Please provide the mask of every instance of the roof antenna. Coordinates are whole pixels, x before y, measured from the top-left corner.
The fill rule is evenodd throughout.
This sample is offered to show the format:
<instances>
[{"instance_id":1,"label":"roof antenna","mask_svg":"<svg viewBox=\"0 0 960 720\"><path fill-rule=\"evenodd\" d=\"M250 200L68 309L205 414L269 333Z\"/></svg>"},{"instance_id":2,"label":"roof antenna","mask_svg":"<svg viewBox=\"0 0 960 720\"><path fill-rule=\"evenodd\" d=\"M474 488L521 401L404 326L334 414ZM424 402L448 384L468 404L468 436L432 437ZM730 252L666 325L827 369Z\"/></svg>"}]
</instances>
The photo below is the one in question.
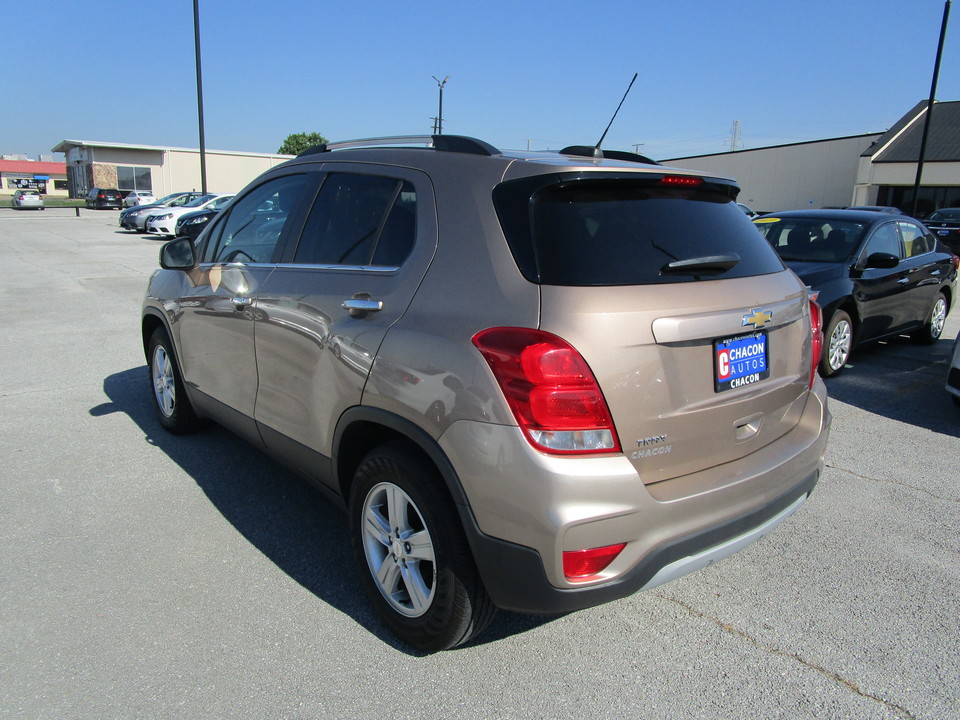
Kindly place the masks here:
<instances>
[{"instance_id":1,"label":"roof antenna","mask_svg":"<svg viewBox=\"0 0 960 720\"><path fill-rule=\"evenodd\" d=\"M625 93L599 141L593 149L593 156L597 158L602 158L603 154L600 148L610 128L630 90L638 76L638 73L635 73Z\"/></svg>"}]
</instances>

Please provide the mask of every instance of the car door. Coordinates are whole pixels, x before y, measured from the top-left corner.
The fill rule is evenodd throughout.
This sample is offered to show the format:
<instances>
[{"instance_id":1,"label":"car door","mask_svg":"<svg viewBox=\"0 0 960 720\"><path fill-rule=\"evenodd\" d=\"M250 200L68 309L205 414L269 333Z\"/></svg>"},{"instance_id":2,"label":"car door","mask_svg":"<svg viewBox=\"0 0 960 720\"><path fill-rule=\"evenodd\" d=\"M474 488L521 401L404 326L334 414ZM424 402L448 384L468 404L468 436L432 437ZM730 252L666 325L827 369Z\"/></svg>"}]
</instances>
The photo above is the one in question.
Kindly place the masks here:
<instances>
[{"instance_id":1,"label":"car door","mask_svg":"<svg viewBox=\"0 0 960 720\"><path fill-rule=\"evenodd\" d=\"M329 457L335 423L344 410L360 403L364 386L386 331L404 313L431 260L436 244L436 224L432 188L427 176L413 169L327 164L327 172L295 247L265 282L257 298L256 345L259 385L255 415L266 443L293 460L297 448L308 449L306 464L313 454Z\"/></svg>"},{"instance_id":2,"label":"car door","mask_svg":"<svg viewBox=\"0 0 960 720\"><path fill-rule=\"evenodd\" d=\"M864 341L888 334L904 323L905 311L901 306L904 292L908 283L908 268L904 265L900 237L895 220L875 226L867 238L851 273L854 286L854 295L860 317L859 340ZM868 258L875 253L884 253L894 256L899 261L894 268L869 267Z\"/></svg>"},{"instance_id":3,"label":"car door","mask_svg":"<svg viewBox=\"0 0 960 720\"><path fill-rule=\"evenodd\" d=\"M221 421L243 431L243 418L249 418L251 428L258 380L254 343L255 297L273 270L287 235L302 222L303 208L302 198L308 197L319 178L316 173L297 172L273 177L247 191L211 229L201 250L201 264L192 274L192 287L179 301L179 313L174 326L180 340L182 371L186 382L212 401L209 411Z\"/></svg>"},{"instance_id":4,"label":"car door","mask_svg":"<svg viewBox=\"0 0 960 720\"><path fill-rule=\"evenodd\" d=\"M946 263L939 266L933 254L936 243L935 239L921 224L908 220L898 220L897 224L900 232L904 250L903 264L906 271L907 282L903 283L903 322L905 326L918 326L924 323L949 267Z\"/></svg>"}]
</instances>

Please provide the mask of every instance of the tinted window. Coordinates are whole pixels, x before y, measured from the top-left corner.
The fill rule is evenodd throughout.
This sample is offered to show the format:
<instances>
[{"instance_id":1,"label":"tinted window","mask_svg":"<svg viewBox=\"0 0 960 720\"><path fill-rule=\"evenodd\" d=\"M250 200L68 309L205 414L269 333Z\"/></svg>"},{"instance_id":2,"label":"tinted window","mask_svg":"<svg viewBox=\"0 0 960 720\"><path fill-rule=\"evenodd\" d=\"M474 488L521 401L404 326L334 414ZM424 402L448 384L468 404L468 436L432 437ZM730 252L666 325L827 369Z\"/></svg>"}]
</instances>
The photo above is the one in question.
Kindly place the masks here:
<instances>
[{"instance_id":1,"label":"tinted window","mask_svg":"<svg viewBox=\"0 0 960 720\"><path fill-rule=\"evenodd\" d=\"M960 222L960 209L947 209L934 212L926 219L930 221L941 222Z\"/></svg>"},{"instance_id":2,"label":"tinted window","mask_svg":"<svg viewBox=\"0 0 960 720\"><path fill-rule=\"evenodd\" d=\"M901 257L899 237L896 228L896 224L891 222L880 226L873 233L869 240L862 256L865 258L874 253L879 252L890 254L896 257Z\"/></svg>"},{"instance_id":3,"label":"tinted window","mask_svg":"<svg viewBox=\"0 0 960 720\"><path fill-rule=\"evenodd\" d=\"M232 205L227 216L215 230L204 252L204 262L223 262L262 263L271 262L290 213L300 199L307 181L307 175L293 175L273 179L251 190Z\"/></svg>"},{"instance_id":4,"label":"tinted window","mask_svg":"<svg viewBox=\"0 0 960 720\"><path fill-rule=\"evenodd\" d=\"M656 284L758 275L782 271L783 264L732 199L735 188L710 181L695 187L664 187L659 178L639 180L619 178L556 183L524 196L525 181L503 184L494 192L498 210L519 267L528 279L551 285L586 286ZM718 266L706 261L720 257L728 260L727 265ZM677 271L678 263L691 262L684 271Z\"/></svg>"},{"instance_id":5,"label":"tinted window","mask_svg":"<svg viewBox=\"0 0 960 720\"><path fill-rule=\"evenodd\" d=\"M366 175L331 174L325 180L306 222L294 259L296 263L327 265L348 265L359 266L374 265L397 266L404 260L411 250L415 236L415 192L411 184L397 179Z\"/></svg>"}]
</instances>

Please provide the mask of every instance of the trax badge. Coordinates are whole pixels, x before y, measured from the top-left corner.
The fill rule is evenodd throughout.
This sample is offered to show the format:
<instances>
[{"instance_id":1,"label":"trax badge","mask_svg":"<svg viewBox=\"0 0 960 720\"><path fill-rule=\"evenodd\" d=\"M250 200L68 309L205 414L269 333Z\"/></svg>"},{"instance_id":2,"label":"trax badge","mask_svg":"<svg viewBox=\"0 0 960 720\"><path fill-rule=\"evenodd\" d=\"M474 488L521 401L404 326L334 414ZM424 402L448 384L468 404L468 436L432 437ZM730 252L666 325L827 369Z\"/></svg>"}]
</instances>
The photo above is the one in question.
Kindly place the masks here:
<instances>
[{"instance_id":1,"label":"trax badge","mask_svg":"<svg viewBox=\"0 0 960 720\"><path fill-rule=\"evenodd\" d=\"M750 314L742 316L742 327L752 326L756 329L759 329L765 326L772 318L772 312L764 310L757 308L759 309L752 309Z\"/></svg>"}]
</instances>

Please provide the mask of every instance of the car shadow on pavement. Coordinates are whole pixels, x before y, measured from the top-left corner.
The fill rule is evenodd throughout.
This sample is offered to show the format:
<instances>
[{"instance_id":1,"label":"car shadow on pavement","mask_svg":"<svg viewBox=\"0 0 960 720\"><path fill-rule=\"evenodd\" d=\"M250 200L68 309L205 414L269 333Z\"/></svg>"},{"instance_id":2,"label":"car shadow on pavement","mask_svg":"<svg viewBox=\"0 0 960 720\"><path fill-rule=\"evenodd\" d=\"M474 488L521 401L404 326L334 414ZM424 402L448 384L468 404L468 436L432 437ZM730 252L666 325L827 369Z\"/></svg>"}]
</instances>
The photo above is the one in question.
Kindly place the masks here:
<instances>
[{"instance_id":1,"label":"car shadow on pavement","mask_svg":"<svg viewBox=\"0 0 960 720\"><path fill-rule=\"evenodd\" d=\"M932 345L918 345L904 335L857 348L842 372L825 382L831 398L876 414L945 435L956 436L960 433L960 414L946 390L945 386L954 337L945 336Z\"/></svg>"},{"instance_id":2,"label":"car shadow on pavement","mask_svg":"<svg viewBox=\"0 0 960 720\"><path fill-rule=\"evenodd\" d=\"M193 479L227 521L280 569L324 602L346 614L385 643L402 652L415 656L425 655L399 642L380 622L357 577L349 541L346 515L311 485L235 435L214 424L194 434L177 436L167 433L158 422L148 392L147 367L141 366L106 377L102 387L110 401L89 410L92 416L99 417L118 412L126 414L142 431L146 442L162 450ZM531 616L501 611L485 633L465 647L481 645L525 632L550 621L556 617Z\"/></svg>"}]
</instances>

